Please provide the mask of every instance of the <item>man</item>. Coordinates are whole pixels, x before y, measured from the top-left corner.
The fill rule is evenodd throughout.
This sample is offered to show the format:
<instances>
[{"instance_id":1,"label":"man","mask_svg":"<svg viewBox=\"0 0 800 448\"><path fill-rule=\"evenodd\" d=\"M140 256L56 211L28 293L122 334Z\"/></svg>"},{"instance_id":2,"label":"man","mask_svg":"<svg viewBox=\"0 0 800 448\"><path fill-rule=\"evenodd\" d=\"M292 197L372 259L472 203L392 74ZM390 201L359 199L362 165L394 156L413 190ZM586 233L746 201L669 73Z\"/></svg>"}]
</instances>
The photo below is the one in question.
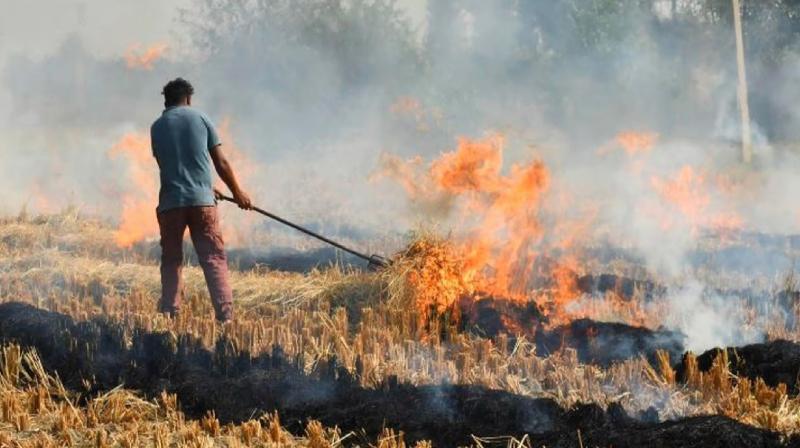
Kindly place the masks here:
<instances>
[{"instance_id":1,"label":"man","mask_svg":"<svg viewBox=\"0 0 800 448\"><path fill-rule=\"evenodd\" d=\"M174 317L179 312L182 289L181 269L183 262L183 237L187 226L202 268L217 318L221 322L229 322L233 316L231 290L226 256L216 208L216 200L221 193L212 187L212 163L218 175L230 190L238 206L243 209L251 209L251 199L241 188L231 166L222 153L219 137L210 120L201 112L191 107L191 100L194 90L190 82L178 77L163 88L166 109L151 127L151 143L153 154L159 166L161 185L157 210L162 249L161 266L162 295L158 308L162 312Z\"/></svg>"}]
</instances>

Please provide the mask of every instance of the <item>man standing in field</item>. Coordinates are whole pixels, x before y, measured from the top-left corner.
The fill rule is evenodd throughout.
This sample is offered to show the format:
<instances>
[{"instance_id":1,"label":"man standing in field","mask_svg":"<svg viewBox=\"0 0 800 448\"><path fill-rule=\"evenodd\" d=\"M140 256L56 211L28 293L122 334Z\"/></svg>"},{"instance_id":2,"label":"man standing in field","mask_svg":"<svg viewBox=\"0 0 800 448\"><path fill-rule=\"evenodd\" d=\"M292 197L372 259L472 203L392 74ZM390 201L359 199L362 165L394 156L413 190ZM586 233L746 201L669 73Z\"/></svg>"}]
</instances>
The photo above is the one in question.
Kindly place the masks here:
<instances>
[{"instance_id":1,"label":"man standing in field","mask_svg":"<svg viewBox=\"0 0 800 448\"><path fill-rule=\"evenodd\" d=\"M216 199L221 193L212 187L212 163L218 175L230 190L239 208L248 209L252 206L249 196L241 189L231 166L223 154L217 132L205 114L191 107L191 99L194 89L188 81L178 78L167 83L162 92L165 98L165 111L151 126L151 143L153 154L159 166L161 185L157 210L162 250L161 263L162 294L159 306L161 312L174 316L179 312L182 291L183 237L187 226L202 268L217 318L220 322L228 322L233 318L232 297L226 255L217 214Z\"/></svg>"}]
</instances>

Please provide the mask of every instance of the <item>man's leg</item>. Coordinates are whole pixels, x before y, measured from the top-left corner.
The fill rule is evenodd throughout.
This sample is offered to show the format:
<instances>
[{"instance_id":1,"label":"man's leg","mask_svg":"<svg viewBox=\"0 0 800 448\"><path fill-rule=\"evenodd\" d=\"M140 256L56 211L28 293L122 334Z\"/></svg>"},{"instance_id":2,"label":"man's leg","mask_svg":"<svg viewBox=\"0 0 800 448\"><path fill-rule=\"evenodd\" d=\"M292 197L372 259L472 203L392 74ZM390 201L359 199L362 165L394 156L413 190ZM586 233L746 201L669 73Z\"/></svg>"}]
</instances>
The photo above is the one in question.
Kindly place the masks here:
<instances>
[{"instance_id":1,"label":"man's leg","mask_svg":"<svg viewBox=\"0 0 800 448\"><path fill-rule=\"evenodd\" d=\"M233 317L232 298L232 291L230 286L226 254L224 248L224 244L218 218L216 206L190 208L189 225L192 240L205 276L206 281L215 311L217 319L221 321L228 321Z\"/></svg>"},{"instance_id":2,"label":"man's leg","mask_svg":"<svg viewBox=\"0 0 800 448\"><path fill-rule=\"evenodd\" d=\"M159 311L174 316L179 312L182 290L182 282L181 273L183 262L183 237L187 223L185 208L176 208L158 214L162 252L161 259L161 274L162 294L159 306Z\"/></svg>"}]
</instances>

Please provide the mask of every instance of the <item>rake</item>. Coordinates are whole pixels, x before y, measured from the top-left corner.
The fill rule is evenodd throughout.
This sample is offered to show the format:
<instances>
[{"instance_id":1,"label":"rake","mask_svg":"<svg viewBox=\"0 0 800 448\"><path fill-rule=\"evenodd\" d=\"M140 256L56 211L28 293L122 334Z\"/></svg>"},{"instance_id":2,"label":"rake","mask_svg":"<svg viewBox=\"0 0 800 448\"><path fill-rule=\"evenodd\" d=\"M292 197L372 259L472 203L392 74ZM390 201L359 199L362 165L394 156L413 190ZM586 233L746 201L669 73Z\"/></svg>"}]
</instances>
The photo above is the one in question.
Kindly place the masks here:
<instances>
[{"instance_id":1,"label":"rake","mask_svg":"<svg viewBox=\"0 0 800 448\"><path fill-rule=\"evenodd\" d=\"M355 256L368 262L368 269L375 270L385 268L391 265L391 260L376 254L368 255L348 247L340 243L330 239L300 225L296 224L270 212L254 206L249 209L292 228ZM237 203L232 197L221 195L217 195L218 199L233 203Z\"/></svg>"}]
</instances>

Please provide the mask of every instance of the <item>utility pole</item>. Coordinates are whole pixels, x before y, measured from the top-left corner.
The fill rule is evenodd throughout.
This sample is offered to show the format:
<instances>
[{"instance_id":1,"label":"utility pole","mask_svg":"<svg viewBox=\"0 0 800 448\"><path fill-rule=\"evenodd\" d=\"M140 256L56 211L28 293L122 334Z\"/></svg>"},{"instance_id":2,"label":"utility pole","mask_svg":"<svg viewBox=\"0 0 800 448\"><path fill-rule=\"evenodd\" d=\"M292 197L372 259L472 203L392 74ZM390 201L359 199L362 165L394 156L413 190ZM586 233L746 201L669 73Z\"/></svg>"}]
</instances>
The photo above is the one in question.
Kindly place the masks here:
<instances>
[{"instance_id":1,"label":"utility pole","mask_svg":"<svg viewBox=\"0 0 800 448\"><path fill-rule=\"evenodd\" d=\"M732 0L735 36L736 36L737 65L738 69L738 87L737 91L738 101L741 117L742 160L746 164L750 164L752 157L752 144L749 109L744 49L742 26L742 13L740 0Z\"/></svg>"}]
</instances>

